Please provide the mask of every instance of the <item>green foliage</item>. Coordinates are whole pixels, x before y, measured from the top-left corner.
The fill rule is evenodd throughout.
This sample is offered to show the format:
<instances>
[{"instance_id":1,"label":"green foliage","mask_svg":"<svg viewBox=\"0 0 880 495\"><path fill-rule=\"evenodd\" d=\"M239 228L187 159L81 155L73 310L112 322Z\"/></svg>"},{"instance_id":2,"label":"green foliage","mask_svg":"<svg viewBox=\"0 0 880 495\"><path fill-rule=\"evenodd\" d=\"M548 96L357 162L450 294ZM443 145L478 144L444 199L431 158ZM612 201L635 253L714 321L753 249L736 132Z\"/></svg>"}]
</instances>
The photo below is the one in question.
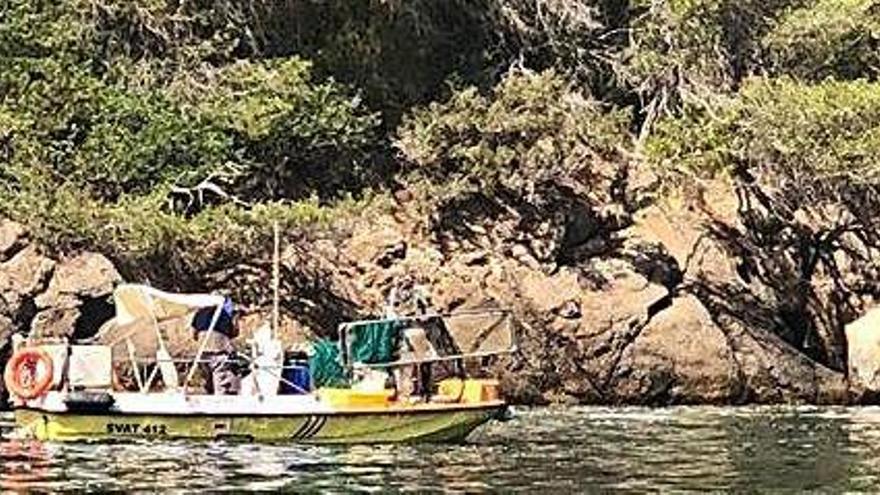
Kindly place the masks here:
<instances>
[{"instance_id":1,"label":"green foliage","mask_svg":"<svg viewBox=\"0 0 880 495\"><path fill-rule=\"evenodd\" d=\"M335 197L342 191L356 189L368 172L368 163L380 144L378 115L367 110L357 97L351 98L337 85L331 82L317 83L312 81L308 64L297 59L257 64L242 62L225 67L212 76L211 84L196 93L192 106L205 118L234 133L241 162L246 165L240 189L253 198L300 198L316 193L323 197Z\"/></svg>"},{"instance_id":2,"label":"green foliage","mask_svg":"<svg viewBox=\"0 0 880 495\"><path fill-rule=\"evenodd\" d=\"M70 161L60 165L59 169L67 178L89 186L98 196L112 199L123 193L146 193L161 184L173 183L186 185L218 168L231 153L231 137L223 130L176 106L161 94L154 93L140 94L123 91L116 88L109 88L94 96L96 111L87 125L88 130L81 144L71 143L76 150Z\"/></svg>"},{"instance_id":3,"label":"green foliage","mask_svg":"<svg viewBox=\"0 0 880 495\"><path fill-rule=\"evenodd\" d=\"M36 237L55 250L96 249L135 270L155 268L177 274L198 272L209 265L248 258L265 239L275 221L294 230L327 223L328 219L345 211L348 192L361 190L376 152L382 148L378 117L351 91L330 80L315 80L309 63L293 56L268 60L231 60L256 49L243 16L244 6L212 2L190 2L177 8L167 2L135 2L124 0L62 0L56 3L7 1L0 19L0 215L24 222ZM320 206L317 199L337 207Z\"/></svg>"},{"instance_id":4,"label":"green foliage","mask_svg":"<svg viewBox=\"0 0 880 495\"><path fill-rule=\"evenodd\" d=\"M196 274L250 257L270 243L273 222L278 222L283 231L296 231L329 225L342 210L320 206L314 201L290 202L265 202L246 209L230 203L206 208L192 216L184 216L168 210L164 191L157 191L147 195L125 196L112 203L96 200L69 184L51 189L45 187L46 180L23 173L14 193L9 200L0 202L0 215L26 223L33 237L55 250L64 251L91 249L107 254L123 264L129 273L137 275L159 274L173 278L174 274ZM0 187L4 183L0 176Z\"/></svg>"},{"instance_id":5,"label":"green foliage","mask_svg":"<svg viewBox=\"0 0 880 495\"><path fill-rule=\"evenodd\" d=\"M284 3L266 4L256 10L264 53L270 56L298 54L314 61L318 71L362 88L371 105L382 105L392 122L408 105L428 99L443 88L443 82L452 74L457 73L469 78L477 78L493 33L485 29L483 18L488 2L454 0L440 4L429 0L374 2L354 2L343 0L320 2L298 0Z\"/></svg>"},{"instance_id":6,"label":"green foliage","mask_svg":"<svg viewBox=\"0 0 880 495\"><path fill-rule=\"evenodd\" d=\"M830 81L818 84L807 84L788 79L769 80L754 79L747 81L737 96L715 107L694 110L682 118L664 122L647 144L646 152L653 162L662 166L702 174L747 167L772 175L793 177L804 176L814 179L842 178L852 183L878 181L880 169L875 158L880 152L880 85L864 81L846 82Z\"/></svg>"},{"instance_id":7,"label":"green foliage","mask_svg":"<svg viewBox=\"0 0 880 495\"><path fill-rule=\"evenodd\" d=\"M0 59L19 57L47 57L73 53L78 55L83 39L87 37L88 23L83 22L84 9L78 8L84 4L75 1L7 0L0 9Z\"/></svg>"},{"instance_id":8,"label":"green foliage","mask_svg":"<svg viewBox=\"0 0 880 495\"><path fill-rule=\"evenodd\" d=\"M582 174L588 176L594 162L614 159L627 143L627 134L622 115L605 109L598 103L574 89L559 76L549 71L541 73L511 73L486 97L472 87L457 92L445 103L436 103L415 112L403 122L396 145L411 164L415 177L452 182L475 183L482 188L491 188L499 185L521 191L530 184Z\"/></svg>"},{"instance_id":9,"label":"green foliage","mask_svg":"<svg viewBox=\"0 0 880 495\"><path fill-rule=\"evenodd\" d=\"M735 90L742 79L759 70L762 64L762 37L771 29L776 18L790 7L803 4L805 0L667 0L657 1L639 0L633 8L645 11L633 21L631 44L623 50L625 62L621 67L622 76L634 86L646 104L650 102L648 120L654 117L649 113L662 114L680 109L682 104L711 99L716 95Z\"/></svg>"},{"instance_id":10,"label":"green foliage","mask_svg":"<svg viewBox=\"0 0 880 495\"><path fill-rule=\"evenodd\" d=\"M773 72L811 80L819 80L829 77L844 79L854 79L864 77L876 79L880 68L880 6L875 0L822 0L808 7L793 9L782 16L778 24L766 37L764 41L768 52L768 65Z\"/></svg>"},{"instance_id":11,"label":"green foliage","mask_svg":"<svg viewBox=\"0 0 880 495\"><path fill-rule=\"evenodd\" d=\"M534 70L554 69L561 74L571 75L603 92L613 83L612 52L617 44L625 42L626 3L609 0L451 0L440 3L428 0L368 2L295 0L297 1L256 3L253 9L255 31L265 56L287 56L294 53L314 61L317 71L362 88L371 106L383 108L386 123L395 124L408 107L435 99L446 91L445 81L452 79L484 87L491 86L512 64L521 63Z\"/></svg>"},{"instance_id":12,"label":"green foliage","mask_svg":"<svg viewBox=\"0 0 880 495\"><path fill-rule=\"evenodd\" d=\"M632 128L657 128L644 147L648 160L668 170L711 175L746 167L789 178L794 172L875 181L873 158L878 150L878 89L869 81L839 82L877 76L877 8L868 0L677 0L618 2L607 0L494 0L438 2L255 1L7 0L0 11L0 213L25 221L48 243L66 249L101 246L123 257L196 261L194 257L239 252L236 247L279 217L300 226L344 209L348 196L371 196L370 187L402 181L452 192L462 189L530 194L543 183L576 184L589 191L607 186L605 162L624 162ZM756 79L765 73L780 79Z\"/></svg>"}]
</instances>

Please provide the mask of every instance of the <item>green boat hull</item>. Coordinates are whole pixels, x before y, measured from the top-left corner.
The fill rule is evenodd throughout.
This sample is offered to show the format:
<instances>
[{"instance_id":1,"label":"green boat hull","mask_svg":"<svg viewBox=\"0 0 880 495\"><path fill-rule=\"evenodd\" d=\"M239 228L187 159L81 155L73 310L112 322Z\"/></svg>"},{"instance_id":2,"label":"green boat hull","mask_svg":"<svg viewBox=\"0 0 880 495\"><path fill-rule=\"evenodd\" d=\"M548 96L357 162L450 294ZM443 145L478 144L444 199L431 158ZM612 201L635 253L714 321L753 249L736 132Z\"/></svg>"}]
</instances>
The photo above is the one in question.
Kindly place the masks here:
<instances>
[{"instance_id":1,"label":"green boat hull","mask_svg":"<svg viewBox=\"0 0 880 495\"><path fill-rule=\"evenodd\" d=\"M406 442L456 442L464 440L474 429L502 413L505 406L501 403L476 406L365 411L283 415L252 415L136 414L51 412L34 409L19 409L15 411L16 422L21 435L47 441L97 441L143 439L238 439L249 441L284 442L299 442L317 444L399 443Z\"/></svg>"}]
</instances>

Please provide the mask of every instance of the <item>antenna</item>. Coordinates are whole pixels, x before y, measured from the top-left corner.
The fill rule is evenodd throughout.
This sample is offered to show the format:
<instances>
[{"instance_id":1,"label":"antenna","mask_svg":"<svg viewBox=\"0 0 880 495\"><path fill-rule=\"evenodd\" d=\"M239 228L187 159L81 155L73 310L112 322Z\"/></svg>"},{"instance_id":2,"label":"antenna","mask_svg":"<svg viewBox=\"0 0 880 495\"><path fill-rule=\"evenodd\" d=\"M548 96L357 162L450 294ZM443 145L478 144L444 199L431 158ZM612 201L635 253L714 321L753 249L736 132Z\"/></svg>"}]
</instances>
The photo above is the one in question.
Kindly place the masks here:
<instances>
[{"instance_id":1,"label":"antenna","mask_svg":"<svg viewBox=\"0 0 880 495\"><path fill-rule=\"evenodd\" d=\"M273 302L272 325L272 335L273 339L277 337L279 322L279 281L280 275L279 262L280 254L279 225L277 219L273 224L274 241L273 258Z\"/></svg>"}]
</instances>

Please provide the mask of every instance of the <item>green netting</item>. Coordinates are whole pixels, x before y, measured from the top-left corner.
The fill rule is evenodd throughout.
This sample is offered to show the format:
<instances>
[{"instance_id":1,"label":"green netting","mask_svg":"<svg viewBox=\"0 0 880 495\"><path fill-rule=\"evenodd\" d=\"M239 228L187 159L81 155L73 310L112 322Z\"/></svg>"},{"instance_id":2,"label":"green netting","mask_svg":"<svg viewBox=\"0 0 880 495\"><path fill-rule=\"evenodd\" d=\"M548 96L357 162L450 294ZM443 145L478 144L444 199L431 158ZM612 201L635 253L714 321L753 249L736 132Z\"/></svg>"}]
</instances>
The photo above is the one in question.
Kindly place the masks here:
<instances>
[{"instance_id":1,"label":"green netting","mask_svg":"<svg viewBox=\"0 0 880 495\"><path fill-rule=\"evenodd\" d=\"M345 371L341 363L339 349L335 342L325 339L321 339L314 343L312 355L309 360L309 369L315 387L330 386L328 387L343 386L347 386L348 382Z\"/></svg>"},{"instance_id":2,"label":"green netting","mask_svg":"<svg viewBox=\"0 0 880 495\"><path fill-rule=\"evenodd\" d=\"M390 362L395 360L399 342L401 326L399 320L387 320L350 325L349 330L351 341L351 362L369 364Z\"/></svg>"},{"instance_id":3,"label":"green netting","mask_svg":"<svg viewBox=\"0 0 880 495\"><path fill-rule=\"evenodd\" d=\"M348 336L351 340L351 362L370 364L389 362L395 360L399 343L401 326L399 320L389 320L351 325ZM309 360L310 373L315 387L327 386L331 387L348 385L348 377L342 363L338 343L325 339L320 339L314 343L312 355Z\"/></svg>"}]
</instances>

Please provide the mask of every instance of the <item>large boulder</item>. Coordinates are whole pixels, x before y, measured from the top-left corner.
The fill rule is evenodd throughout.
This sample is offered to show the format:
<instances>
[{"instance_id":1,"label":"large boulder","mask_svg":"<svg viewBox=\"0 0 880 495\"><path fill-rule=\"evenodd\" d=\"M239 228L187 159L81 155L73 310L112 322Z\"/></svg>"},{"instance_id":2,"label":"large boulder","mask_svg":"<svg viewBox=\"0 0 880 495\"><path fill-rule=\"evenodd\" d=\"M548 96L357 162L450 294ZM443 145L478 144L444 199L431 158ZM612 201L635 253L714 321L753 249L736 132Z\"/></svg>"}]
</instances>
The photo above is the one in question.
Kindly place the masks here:
<instances>
[{"instance_id":1,"label":"large boulder","mask_svg":"<svg viewBox=\"0 0 880 495\"><path fill-rule=\"evenodd\" d=\"M551 276L538 271L513 273L511 292L519 296L513 303L523 327L520 358L513 360L512 368L515 372L506 374L505 389L517 400L556 402L607 403L609 396L609 381L623 354L636 338L644 326L669 297L668 289L647 279L624 260L616 259L592 260L577 270L563 269Z\"/></svg>"},{"instance_id":2,"label":"large boulder","mask_svg":"<svg viewBox=\"0 0 880 495\"><path fill-rule=\"evenodd\" d=\"M848 349L848 372L850 389L854 398L861 400L880 397L880 307L875 307L867 312L860 318L848 324L845 328L845 332Z\"/></svg>"},{"instance_id":3,"label":"large boulder","mask_svg":"<svg viewBox=\"0 0 880 495\"><path fill-rule=\"evenodd\" d=\"M32 336L43 337L72 337L81 318L93 320L99 315L87 314L94 301L100 303L111 295L115 286L123 280L112 263L104 256L96 253L86 252L59 262L46 290L35 298L37 313L32 321L30 331ZM104 321L88 321L82 326L96 330Z\"/></svg>"},{"instance_id":4,"label":"large boulder","mask_svg":"<svg viewBox=\"0 0 880 495\"><path fill-rule=\"evenodd\" d=\"M36 246L28 246L0 265L0 313L15 322L20 323L30 318L34 309L32 304L35 297L44 290L55 267L55 261L41 254Z\"/></svg>"},{"instance_id":5,"label":"large boulder","mask_svg":"<svg viewBox=\"0 0 880 495\"><path fill-rule=\"evenodd\" d=\"M23 247L26 239L25 230L21 224L0 218L0 262L5 261Z\"/></svg>"},{"instance_id":6,"label":"large boulder","mask_svg":"<svg viewBox=\"0 0 880 495\"><path fill-rule=\"evenodd\" d=\"M37 298L37 307L42 308L57 306L56 302L71 297L79 299L100 298L111 294L114 288L122 279L112 262L99 253L85 252L71 258L62 260L58 265L46 291Z\"/></svg>"},{"instance_id":7,"label":"large boulder","mask_svg":"<svg viewBox=\"0 0 880 495\"><path fill-rule=\"evenodd\" d=\"M377 265L383 268L388 268L397 260L403 259L406 255L407 243L399 229L391 220L387 219L383 222L380 218L376 224L371 224L371 228L359 231L346 242L344 248L345 253L351 259L363 265L372 265ZM368 266L364 266L363 269L368 269Z\"/></svg>"},{"instance_id":8,"label":"large boulder","mask_svg":"<svg viewBox=\"0 0 880 495\"><path fill-rule=\"evenodd\" d=\"M670 307L660 312L647 323L634 341L623 354L611 380L609 393L613 396L615 402L656 404L673 403L707 403L720 404L732 402L739 397L742 384L738 375L738 365L724 331L715 324L706 308L693 296L687 295L675 299Z\"/></svg>"},{"instance_id":9,"label":"large boulder","mask_svg":"<svg viewBox=\"0 0 880 495\"><path fill-rule=\"evenodd\" d=\"M744 403L848 403L845 375L814 362L767 330L747 329L732 321L716 322L698 299L690 294L675 298L670 307L653 316L627 347L614 368L604 396L607 402L652 405L710 403L717 404Z\"/></svg>"},{"instance_id":10,"label":"large boulder","mask_svg":"<svg viewBox=\"0 0 880 495\"><path fill-rule=\"evenodd\" d=\"M747 328L737 324L728 322L725 326L739 364L744 385L744 395L738 402L773 404L780 403L843 404L850 402L845 376L842 372L834 371L811 359L768 330L759 328Z\"/></svg>"},{"instance_id":11,"label":"large boulder","mask_svg":"<svg viewBox=\"0 0 880 495\"><path fill-rule=\"evenodd\" d=\"M679 206L663 205L652 205L640 211L635 217L635 222L626 232L628 239L639 239L660 244L676 260L686 282L699 282L706 279L727 283L740 280L736 268L736 261L712 235L708 235L707 225L720 220L735 225L731 210L729 192L717 191L713 198L722 198L716 206L719 211L696 211Z\"/></svg>"}]
</instances>

